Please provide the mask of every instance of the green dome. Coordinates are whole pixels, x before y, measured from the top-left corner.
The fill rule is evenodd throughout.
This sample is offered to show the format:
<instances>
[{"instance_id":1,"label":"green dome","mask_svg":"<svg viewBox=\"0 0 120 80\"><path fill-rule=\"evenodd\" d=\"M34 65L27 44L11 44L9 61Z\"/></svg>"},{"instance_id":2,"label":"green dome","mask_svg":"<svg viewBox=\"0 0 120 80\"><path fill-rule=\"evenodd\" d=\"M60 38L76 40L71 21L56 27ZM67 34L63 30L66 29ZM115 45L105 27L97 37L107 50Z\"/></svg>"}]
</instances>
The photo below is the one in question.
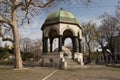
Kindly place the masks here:
<instances>
[{"instance_id":1,"label":"green dome","mask_svg":"<svg viewBox=\"0 0 120 80\"><path fill-rule=\"evenodd\" d=\"M74 15L70 12L61 10L58 12L54 12L48 15L47 19L51 19L57 17L62 17L71 18L75 18Z\"/></svg>"},{"instance_id":2,"label":"green dome","mask_svg":"<svg viewBox=\"0 0 120 80\"><path fill-rule=\"evenodd\" d=\"M50 13L52 14L49 14L42 27L46 25L52 24L60 22L72 24L75 24L79 26L80 28L80 26L77 20L74 15L70 12L62 10L59 10L61 11Z\"/></svg>"}]
</instances>

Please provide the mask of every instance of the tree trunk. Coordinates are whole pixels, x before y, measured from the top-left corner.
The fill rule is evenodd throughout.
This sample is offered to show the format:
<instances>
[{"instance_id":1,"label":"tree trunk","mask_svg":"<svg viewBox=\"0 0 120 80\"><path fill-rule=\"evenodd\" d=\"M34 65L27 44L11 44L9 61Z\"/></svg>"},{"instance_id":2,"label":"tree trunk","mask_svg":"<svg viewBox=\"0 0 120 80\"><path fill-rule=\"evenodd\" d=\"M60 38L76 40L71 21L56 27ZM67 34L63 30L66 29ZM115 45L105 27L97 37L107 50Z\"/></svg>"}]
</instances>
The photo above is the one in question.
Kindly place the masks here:
<instances>
[{"instance_id":1,"label":"tree trunk","mask_svg":"<svg viewBox=\"0 0 120 80\"><path fill-rule=\"evenodd\" d=\"M88 56L88 63L91 63L91 51L89 41L87 44L89 53Z\"/></svg>"},{"instance_id":2,"label":"tree trunk","mask_svg":"<svg viewBox=\"0 0 120 80\"><path fill-rule=\"evenodd\" d=\"M102 44L101 42L100 46L101 44L102 51L104 58L104 63L106 63L106 59L105 52L106 50Z\"/></svg>"},{"instance_id":3,"label":"tree trunk","mask_svg":"<svg viewBox=\"0 0 120 80\"><path fill-rule=\"evenodd\" d=\"M15 63L15 68L19 69L19 70L23 69L22 58L21 60L20 46L19 37L19 33L17 25L17 11L14 7L12 11L12 12L11 16L12 14L12 19L13 27L12 28L13 32L13 36L14 42L13 41L14 49L15 56L16 62L15 60L16 65ZM13 2L14 6L17 2L17 0L13 1Z\"/></svg>"},{"instance_id":4,"label":"tree trunk","mask_svg":"<svg viewBox=\"0 0 120 80\"><path fill-rule=\"evenodd\" d=\"M115 46L111 44L114 44L112 40L111 40L109 44L109 49L111 52L111 59L113 59L109 62L112 64L116 63L115 62L115 58L114 49Z\"/></svg>"},{"instance_id":5,"label":"tree trunk","mask_svg":"<svg viewBox=\"0 0 120 80\"><path fill-rule=\"evenodd\" d=\"M15 57L16 61L15 68L20 69L24 68L23 67L21 56L20 49L19 36L19 32L17 28L17 27L14 26L13 30L14 42L14 49Z\"/></svg>"}]
</instances>

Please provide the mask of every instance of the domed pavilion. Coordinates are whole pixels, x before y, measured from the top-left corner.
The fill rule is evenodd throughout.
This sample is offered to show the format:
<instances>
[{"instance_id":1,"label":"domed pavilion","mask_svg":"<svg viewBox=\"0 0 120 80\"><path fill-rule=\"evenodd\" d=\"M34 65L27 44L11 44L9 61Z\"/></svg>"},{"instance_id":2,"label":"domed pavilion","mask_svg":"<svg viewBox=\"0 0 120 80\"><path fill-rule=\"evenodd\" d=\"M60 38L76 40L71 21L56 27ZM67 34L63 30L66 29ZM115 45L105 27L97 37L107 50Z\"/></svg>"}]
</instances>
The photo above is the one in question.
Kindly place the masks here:
<instances>
[{"instance_id":1,"label":"domed pavilion","mask_svg":"<svg viewBox=\"0 0 120 80\"><path fill-rule=\"evenodd\" d=\"M79 23L75 16L70 12L69 11L59 10L61 11L54 12L48 15L46 19L41 28L41 29L43 32L42 38L43 44L43 49L42 60L43 66L47 66L62 67L64 68L67 67L67 60L64 56L64 52L63 52L62 48L64 45L66 38L70 38L72 42L72 54L69 54L72 56L68 59L74 60L72 61L76 61L82 65L83 65L83 54L81 52L81 46L82 32L82 28ZM53 41L56 37L58 40L58 51L56 52L53 51Z\"/></svg>"}]
</instances>

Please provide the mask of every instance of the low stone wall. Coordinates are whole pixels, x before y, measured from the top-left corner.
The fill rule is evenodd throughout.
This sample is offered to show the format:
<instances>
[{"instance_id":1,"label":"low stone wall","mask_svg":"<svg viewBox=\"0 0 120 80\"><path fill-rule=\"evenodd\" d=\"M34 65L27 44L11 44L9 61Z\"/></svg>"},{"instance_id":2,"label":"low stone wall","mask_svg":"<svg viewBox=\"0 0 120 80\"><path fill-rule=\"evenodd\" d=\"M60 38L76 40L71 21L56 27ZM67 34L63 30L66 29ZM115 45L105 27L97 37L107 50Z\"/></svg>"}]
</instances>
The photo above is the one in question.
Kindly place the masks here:
<instances>
[{"instance_id":1,"label":"low stone wall","mask_svg":"<svg viewBox=\"0 0 120 80\"><path fill-rule=\"evenodd\" d=\"M62 52L56 52L52 53L47 53L42 56L42 65L48 67L62 68L67 68L67 63L65 59L63 54L65 53ZM84 65L83 60L83 54L81 53L74 53L74 60L78 62L79 63L81 64L79 65Z\"/></svg>"},{"instance_id":2,"label":"low stone wall","mask_svg":"<svg viewBox=\"0 0 120 80\"><path fill-rule=\"evenodd\" d=\"M79 63L81 64L79 65L84 65L83 58L83 53L74 53L74 60L75 60Z\"/></svg>"},{"instance_id":3,"label":"low stone wall","mask_svg":"<svg viewBox=\"0 0 120 80\"><path fill-rule=\"evenodd\" d=\"M57 52L53 53L47 53L42 56L42 60L43 66L52 67L58 67L56 68L61 67L62 67L63 53L61 52Z\"/></svg>"}]
</instances>

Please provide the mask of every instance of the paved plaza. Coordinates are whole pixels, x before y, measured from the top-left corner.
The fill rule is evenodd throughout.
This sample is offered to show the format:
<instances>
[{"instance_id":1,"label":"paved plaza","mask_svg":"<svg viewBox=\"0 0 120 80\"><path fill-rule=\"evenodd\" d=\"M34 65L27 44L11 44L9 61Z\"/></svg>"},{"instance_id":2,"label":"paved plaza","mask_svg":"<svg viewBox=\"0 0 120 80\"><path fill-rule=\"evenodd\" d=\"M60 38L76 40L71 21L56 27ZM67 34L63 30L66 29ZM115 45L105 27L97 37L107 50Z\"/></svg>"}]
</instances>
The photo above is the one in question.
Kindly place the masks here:
<instances>
[{"instance_id":1,"label":"paved plaza","mask_svg":"<svg viewBox=\"0 0 120 80\"><path fill-rule=\"evenodd\" d=\"M26 69L21 71L17 70L14 70L13 67L9 66L6 66L0 65L0 80L120 80L120 68L109 67L103 66L91 65L93 66L87 66L87 69L86 67L74 69L64 69L60 70L52 68L44 67L32 67L26 68ZM51 75L51 73L53 73L54 71L54 74Z\"/></svg>"}]
</instances>

